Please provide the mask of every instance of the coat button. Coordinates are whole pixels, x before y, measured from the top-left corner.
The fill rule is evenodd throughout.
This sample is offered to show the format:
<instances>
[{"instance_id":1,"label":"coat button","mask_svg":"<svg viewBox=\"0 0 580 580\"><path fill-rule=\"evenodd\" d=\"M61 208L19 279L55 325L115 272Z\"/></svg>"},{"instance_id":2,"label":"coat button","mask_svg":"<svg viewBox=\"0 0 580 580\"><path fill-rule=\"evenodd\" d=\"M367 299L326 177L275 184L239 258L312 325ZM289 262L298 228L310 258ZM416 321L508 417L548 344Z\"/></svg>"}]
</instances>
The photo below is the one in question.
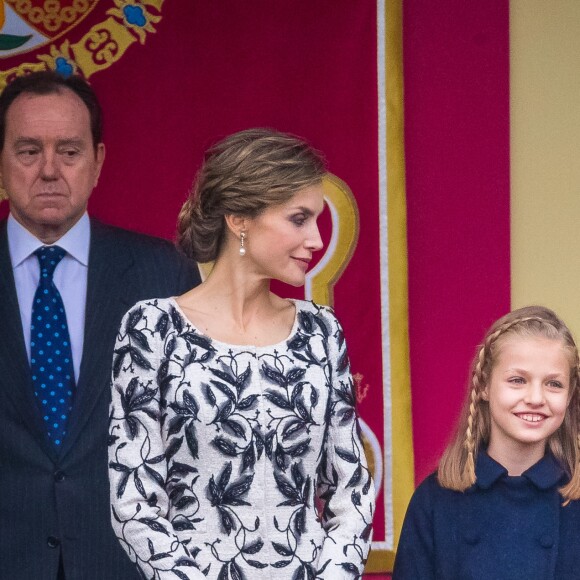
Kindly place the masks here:
<instances>
[{"instance_id":1,"label":"coat button","mask_svg":"<svg viewBox=\"0 0 580 580\"><path fill-rule=\"evenodd\" d=\"M473 545L477 544L480 540L480 536L478 532L474 530L469 530L464 532L463 537L464 541L469 545Z\"/></svg>"},{"instance_id":2,"label":"coat button","mask_svg":"<svg viewBox=\"0 0 580 580\"><path fill-rule=\"evenodd\" d=\"M547 534L543 534L539 539L539 541L540 545L544 548L552 548L554 543L553 537L551 535Z\"/></svg>"},{"instance_id":3,"label":"coat button","mask_svg":"<svg viewBox=\"0 0 580 580\"><path fill-rule=\"evenodd\" d=\"M64 481L65 477L65 473L63 471L59 470L57 470L54 474L54 479L56 482L60 482Z\"/></svg>"},{"instance_id":4,"label":"coat button","mask_svg":"<svg viewBox=\"0 0 580 580\"><path fill-rule=\"evenodd\" d=\"M53 536L49 536L47 539L47 544L49 548L57 548L60 544L60 540L57 538Z\"/></svg>"}]
</instances>

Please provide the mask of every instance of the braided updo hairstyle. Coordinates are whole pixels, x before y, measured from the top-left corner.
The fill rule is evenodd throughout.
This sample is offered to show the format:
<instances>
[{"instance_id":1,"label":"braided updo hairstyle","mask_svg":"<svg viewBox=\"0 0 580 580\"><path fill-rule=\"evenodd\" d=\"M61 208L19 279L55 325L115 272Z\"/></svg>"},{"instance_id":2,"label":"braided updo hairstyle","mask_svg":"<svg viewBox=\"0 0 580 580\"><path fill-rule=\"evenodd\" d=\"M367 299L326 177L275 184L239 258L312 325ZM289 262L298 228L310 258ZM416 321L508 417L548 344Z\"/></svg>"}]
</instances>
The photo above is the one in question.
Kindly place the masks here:
<instances>
[{"instance_id":1,"label":"braided updo hairstyle","mask_svg":"<svg viewBox=\"0 0 580 580\"><path fill-rule=\"evenodd\" d=\"M179 215L177 242L186 255L201 263L212 261L218 257L224 241L226 229L225 216L230 214L254 218L269 207L284 203L300 190L321 182L326 172L322 156L300 138L270 129L249 129L228 136L207 151L203 164L197 175L193 188Z\"/></svg>"},{"instance_id":2,"label":"braided updo hairstyle","mask_svg":"<svg viewBox=\"0 0 580 580\"><path fill-rule=\"evenodd\" d=\"M559 491L565 500L580 499L580 364L578 350L570 331L551 309L539 306L528 306L514 311L497 320L486 333L483 343L478 347L472 363L469 385L469 392L461 412L457 432L445 451L439 464L437 476L440 484L446 488L463 491L476 482L475 465L478 451L489 443L491 424L489 404L483 397L483 393L488 385L502 345L506 338L516 335L523 338L538 337L561 341L569 361L570 377L569 404L562 425L548 440L549 449L569 475L571 480Z\"/></svg>"}]
</instances>

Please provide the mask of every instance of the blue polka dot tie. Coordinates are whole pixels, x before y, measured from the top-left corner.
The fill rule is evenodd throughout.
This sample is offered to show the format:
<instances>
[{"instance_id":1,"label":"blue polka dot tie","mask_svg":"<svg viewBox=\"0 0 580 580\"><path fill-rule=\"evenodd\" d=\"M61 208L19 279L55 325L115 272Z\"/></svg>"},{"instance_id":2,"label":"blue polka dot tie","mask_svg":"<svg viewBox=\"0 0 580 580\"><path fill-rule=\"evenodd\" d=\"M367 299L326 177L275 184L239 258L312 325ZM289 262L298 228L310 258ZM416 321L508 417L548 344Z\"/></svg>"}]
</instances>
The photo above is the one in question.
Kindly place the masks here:
<instances>
[{"instance_id":1,"label":"blue polka dot tie","mask_svg":"<svg viewBox=\"0 0 580 580\"><path fill-rule=\"evenodd\" d=\"M61 446L63 439L66 434L67 420L71 410L74 387L74 371L70 341L64 305L60 294L53 281L54 270L67 252L58 246L45 246L35 252L40 264L40 278L33 302L31 324L31 369L35 396L40 408L49 439L57 448Z\"/></svg>"}]
</instances>

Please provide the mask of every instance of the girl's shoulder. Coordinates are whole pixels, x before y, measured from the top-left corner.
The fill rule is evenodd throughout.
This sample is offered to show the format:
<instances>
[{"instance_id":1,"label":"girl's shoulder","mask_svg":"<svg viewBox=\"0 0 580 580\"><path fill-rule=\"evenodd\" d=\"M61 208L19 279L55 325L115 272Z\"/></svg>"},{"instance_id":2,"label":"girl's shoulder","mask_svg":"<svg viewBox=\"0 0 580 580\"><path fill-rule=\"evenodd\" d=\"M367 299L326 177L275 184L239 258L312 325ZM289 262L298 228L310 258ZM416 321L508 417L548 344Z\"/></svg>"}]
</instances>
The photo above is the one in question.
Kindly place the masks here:
<instances>
[{"instance_id":1,"label":"girl's shoulder","mask_svg":"<svg viewBox=\"0 0 580 580\"><path fill-rule=\"evenodd\" d=\"M445 511L456 506L460 507L474 495L478 493L476 486L472 487L465 491L458 491L443 487L439 482L436 471L425 478L415 490L411 499L410 505L423 510L437 511L441 510Z\"/></svg>"}]
</instances>

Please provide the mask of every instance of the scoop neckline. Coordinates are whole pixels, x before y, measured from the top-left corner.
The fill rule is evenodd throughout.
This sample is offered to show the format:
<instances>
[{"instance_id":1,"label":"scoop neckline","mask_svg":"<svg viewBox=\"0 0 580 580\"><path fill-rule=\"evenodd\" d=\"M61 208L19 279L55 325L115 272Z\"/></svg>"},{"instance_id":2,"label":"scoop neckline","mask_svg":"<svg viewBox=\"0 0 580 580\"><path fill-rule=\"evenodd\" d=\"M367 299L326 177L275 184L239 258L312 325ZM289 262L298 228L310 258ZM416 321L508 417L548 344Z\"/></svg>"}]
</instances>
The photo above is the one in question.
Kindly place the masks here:
<instances>
[{"instance_id":1,"label":"scoop neckline","mask_svg":"<svg viewBox=\"0 0 580 580\"><path fill-rule=\"evenodd\" d=\"M294 304L295 310L294 320L289 335L285 338L278 342L267 345L259 345L248 344L244 345L240 344L226 343L210 336L204 333L192 323L178 303L174 295L168 299L179 315L187 326L201 336L208 339L211 343L228 349L247 350L251 349L258 350L271 349L284 346L298 331L298 321L299 307L297 299L287 298L285 299Z\"/></svg>"}]
</instances>

